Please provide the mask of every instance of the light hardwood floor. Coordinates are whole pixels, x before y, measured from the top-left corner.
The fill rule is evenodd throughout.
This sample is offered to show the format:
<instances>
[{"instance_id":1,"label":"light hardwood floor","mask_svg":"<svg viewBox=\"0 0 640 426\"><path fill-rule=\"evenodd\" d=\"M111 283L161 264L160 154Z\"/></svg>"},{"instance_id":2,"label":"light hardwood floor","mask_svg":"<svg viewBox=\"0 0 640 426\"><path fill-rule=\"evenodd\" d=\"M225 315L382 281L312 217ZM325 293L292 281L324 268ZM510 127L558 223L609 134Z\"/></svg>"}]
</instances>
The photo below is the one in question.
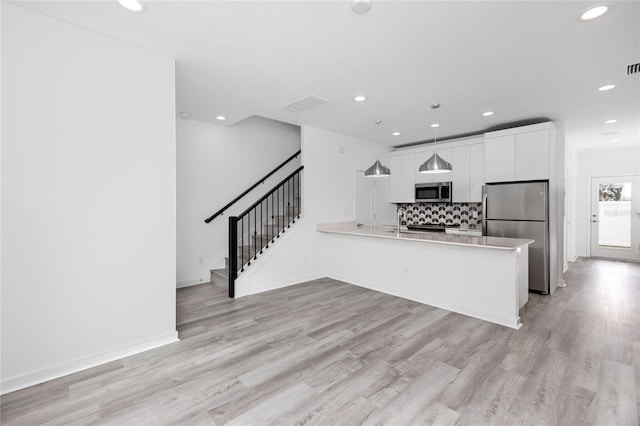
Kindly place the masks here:
<instances>
[{"instance_id":1,"label":"light hardwood floor","mask_svg":"<svg viewBox=\"0 0 640 426\"><path fill-rule=\"evenodd\" d=\"M451 424L638 425L640 386L640 264L595 260L578 260L566 275L567 287L549 296L532 294L519 331L335 281L324 279L237 300L227 299L223 286L203 285L178 290L178 318L180 342L2 396L1 403L2 425L57 424L197 424L262 425Z\"/></svg>"}]
</instances>

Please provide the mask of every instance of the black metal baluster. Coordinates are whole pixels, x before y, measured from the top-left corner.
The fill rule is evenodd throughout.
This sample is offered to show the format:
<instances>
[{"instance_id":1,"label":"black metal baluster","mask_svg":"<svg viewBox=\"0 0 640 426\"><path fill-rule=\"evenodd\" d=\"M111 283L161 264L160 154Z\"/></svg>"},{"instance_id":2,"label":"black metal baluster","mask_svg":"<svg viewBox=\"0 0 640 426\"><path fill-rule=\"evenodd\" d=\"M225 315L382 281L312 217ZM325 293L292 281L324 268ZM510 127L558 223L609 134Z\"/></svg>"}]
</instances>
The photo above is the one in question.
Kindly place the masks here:
<instances>
[{"instance_id":1,"label":"black metal baluster","mask_svg":"<svg viewBox=\"0 0 640 426\"><path fill-rule=\"evenodd\" d=\"M293 183L292 181L293 187L293 193L294 195L292 212L294 220L294 223L297 218L296 209L296 193L295 189L296 185L295 186L296 180L297 175L293 177Z\"/></svg>"},{"instance_id":2,"label":"black metal baluster","mask_svg":"<svg viewBox=\"0 0 640 426\"><path fill-rule=\"evenodd\" d=\"M270 242L273 243L273 231L274 211L275 213L274 204L274 195L272 191L270 198L271 198L271 206L270 215L271 221L270 219L268 227L270 230L270 234L269 239L270 237Z\"/></svg>"},{"instance_id":3,"label":"black metal baluster","mask_svg":"<svg viewBox=\"0 0 640 426\"><path fill-rule=\"evenodd\" d=\"M286 227L290 227L291 225L290 209L291 203L291 179L287 179L287 191L288 195L287 210L287 220L288 226Z\"/></svg>"},{"instance_id":4,"label":"black metal baluster","mask_svg":"<svg viewBox=\"0 0 640 426\"><path fill-rule=\"evenodd\" d=\"M265 233L265 246L267 249L270 241L269 236L269 232L268 228L270 211L269 206L269 198L268 196L265 200L266 205L265 220L265 224L266 228Z\"/></svg>"},{"instance_id":5,"label":"black metal baluster","mask_svg":"<svg viewBox=\"0 0 640 426\"><path fill-rule=\"evenodd\" d=\"M276 190L276 202L277 212L275 218L275 223L276 221L275 228L276 238L280 237L279 233L280 233L279 225L280 201L280 194L279 190L280 188L279 186Z\"/></svg>"},{"instance_id":6,"label":"black metal baluster","mask_svg":"<svg viewBox=\"0 0 640 426\"><path fill-rule=\"evenodd\" d=\"M301 207L302 197L301 178L301 172L298 172L298 183L299 197L298 214L299 218L301 215Z\"/></svg>"},{"instance_id":7,"label":"black metal baluster","mask_svg":"<svg viewBox=\"0 0 640 426\"><path fill-rule=\"evenodd\" d=\"M237 225L237 217L229 217L229 268L228 275L229 273L228 288L228 295L230 298L234 298L235 292L235 280L237 277Z\"/></svg>"},{"instance_id":8,"label":"black metal baluster","mask_svg":"<svg viewBox=\"0 0 640 426\"><path fill-rule=\"evenodd\" d=\"M263 201L261 201L260 204L260 214L261 218L260 223L260 230L262 233L263 229L263 209L262 204L263 206ZM260 254L264 253L263 252L263 246L262 237L261 235L260 242ZM256 243L258 239L258 234L256 232Z\"/></svg>"},{"instance_id":9,"label":"black metal baluster","mask_svg":"<svg viewBox=\"0 0 640 426\"><path fill-rule=\"evenodd\" d=\"M298 174L298 183L299 189L300 195L299 193L300 201L298 212L298 215L301 216L302 209L301 208L302 195L301 178L301 171L299 171Z\"/></svg>"},{"instance_id":10,"label":"black metal baluster","mask_svg":"<svg viewBox=\"0 0 640 426\"><path fill-rule=\"evenodd\" d=\"M244 259L244 250L242 250L243 239L244 233L244 216L245 218L244 214L241 218L241 224L240 245L241 265L241 272L244 271L244 264L245 266ZM238 250L237 239L236 240L236 245L235 249L237 253Z\"/></svg>"}]
</instances>

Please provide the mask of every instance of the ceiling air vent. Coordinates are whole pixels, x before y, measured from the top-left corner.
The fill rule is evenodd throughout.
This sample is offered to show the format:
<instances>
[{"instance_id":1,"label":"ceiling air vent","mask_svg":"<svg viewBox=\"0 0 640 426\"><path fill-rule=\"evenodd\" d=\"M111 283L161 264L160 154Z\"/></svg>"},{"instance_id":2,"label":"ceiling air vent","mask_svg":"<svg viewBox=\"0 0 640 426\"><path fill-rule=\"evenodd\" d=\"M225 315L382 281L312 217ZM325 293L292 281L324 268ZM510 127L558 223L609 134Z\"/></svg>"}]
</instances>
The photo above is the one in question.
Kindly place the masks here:
<instances>
[{"instance_id":1,"label":"ceiling air vent","mask_svg":"<svg viewBox=\"0 0 640 426\"><path fill-rule=\"evenodd\" d=\"M636 63L627 66L627 75L631 75L633 74L640 73L640 63Z\"/></svg>"},{"instance_id":2,"label":"ceiling air vent","mask_svg":"<svg viewBox=\"0 0 640 426\"><path fill-rule=\"evenodd\" d=\"M319 106L328 102L330 102L326 100L312 95L304 98L293 103L283 107L282 109L290 112L297 113L301 113L306 111L312 108Z\"/></svg>"}]
</instances>

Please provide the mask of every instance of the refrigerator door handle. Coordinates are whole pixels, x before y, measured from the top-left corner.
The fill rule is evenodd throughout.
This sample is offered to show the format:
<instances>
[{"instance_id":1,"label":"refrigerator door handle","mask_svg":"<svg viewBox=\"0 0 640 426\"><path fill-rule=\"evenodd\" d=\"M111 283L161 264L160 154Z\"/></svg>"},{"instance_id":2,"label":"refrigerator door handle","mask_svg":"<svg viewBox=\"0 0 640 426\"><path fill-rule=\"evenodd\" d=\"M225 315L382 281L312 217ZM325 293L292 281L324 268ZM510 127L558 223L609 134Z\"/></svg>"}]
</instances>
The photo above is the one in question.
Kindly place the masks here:
<instances>
[{"instance_id":1,"label":"refrigerator door handle","mask_svg":"<svg viewBox=\"0 0 640 426\"><path fill-rule=\"evenodd\" d=\"M483 191L482 210L482 235L487 235L486 223L487 217L487 210L488 196L487 192Z\"/></svg>"}]
</instances>

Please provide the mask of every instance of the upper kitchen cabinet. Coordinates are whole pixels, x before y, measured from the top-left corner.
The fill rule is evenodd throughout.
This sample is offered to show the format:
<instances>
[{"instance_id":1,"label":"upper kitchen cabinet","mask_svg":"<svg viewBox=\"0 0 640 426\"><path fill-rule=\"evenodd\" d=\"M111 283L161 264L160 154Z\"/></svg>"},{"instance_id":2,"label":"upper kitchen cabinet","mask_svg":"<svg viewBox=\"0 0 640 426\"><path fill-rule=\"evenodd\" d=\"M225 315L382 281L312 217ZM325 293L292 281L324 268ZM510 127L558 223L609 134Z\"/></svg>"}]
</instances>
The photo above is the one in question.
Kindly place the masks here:
<instances>
[{"instance_id":1,"label":"upper kitchen cabinet","mask_svg":"<svg viewBox=\"0 0 640 426\"><path fill-rule=\"evenodd\" d=\"M478 138L478 143L469 146L469 197L468 202L482 202L482 187L485 182L484 146L483 138Z\"/></svg>"},{"instance_id":2,"label":"upper kitchen cabinet","mask_svg":"<svg viewBox=\"0 0 640 426\"><path fill-rule=\"evenodd\" d=\"M415 183L429 183L433 182L432 174L419 173L419 167L433 155L433 150L425 150L423 151L416 152L415 157L415 167L414 171L415 175Z\"/></svg>"},{"instance_id":3,"label":"upper kitchen cabinet","mask_svg":"<svg viewBox=\"0 0 640 426\"><path fill-rule=\"evenodd\" d=\"M452 165L453 169L451 173L452 189L452 202L469 202L470 178L470 146L466 146L452 147Z\"/></svg>"},{"instance_id":4,"label":"upper kitchen cabinet","mask_svg":"<svg viewBox=\"0 0 640 426\"><path fill-rule=\"evenodd\" d=\"M452 162L453 170L451 174L452 188L452 202L480 202L482 195L482 187L484 183L484 161L483 138L479 138L465 141L472 144L460 146L456 146L452 148Z\"/></svg>"},{"instance_id":5,"label":"upper kitchen cabinet","mask_svg":"<svg viewBox=\"0 0 640 426\"><path fill-rule=\"evenodd\" d=\"M532 180L543 180L549 178L549 154L550 150L549 129L534 131L515 135L515 181Z\"/></svg>"},{"instance_id":6,"label":"upper kitchen cabinet","mask_svg":"<svg viewBox=\"0 0 640 426\"><path fill-rule=\"evenodd\" d=\"M400 155L392 155L390 158L390 169L391 173L390 180L390 203L411 203L415 201L414 186L415 188L415 171L416 168L415 153Z\"/></svg>"},{"instance_id":7,"label":"upper kitchen cabinet","mask_svg":"<svg viewBox=\"0 0 640 426\"><path fill-rule=\"evenodd\" d=\"M515 178L515 166L514 162L515 154L515 135L506 135L495 137L485 137L484 155L485 163L485 172L486 182L496 182L513 181Z\"/></svg>"},{"instance_id":8,"label":"upper kitchen cabinet","mask_svg":"<svg viewBox=\"0 0 640 426\"><path fill-rule=\"evenodd\" d=\"M453 172L439 174L419 173L419 167L434 154L433 146L415 148L405 151L398 151L391 154L391 193L390 202L395 203L412 203L415 199L414 188L416 184L425 183L452 182L452 202L481 202L481 189L484 184L484 162L483 137L452 141L448 141L437 147L437 152L440 157L452 164Z\"/></svg>"},{"instance_id":9,"label":"upper kitchen cabinet","mask_svg":"<svg viewBox=\"0 0 640 426\"><path fill-rule=\"evenodd\" d=\"M549 179L550 173L551 129L552 123L543 123L529 126L525 126L493 132L485 134L485 146L484 153L486 182L499 182L541 180Z\"/></svg>"}]
</instances>

